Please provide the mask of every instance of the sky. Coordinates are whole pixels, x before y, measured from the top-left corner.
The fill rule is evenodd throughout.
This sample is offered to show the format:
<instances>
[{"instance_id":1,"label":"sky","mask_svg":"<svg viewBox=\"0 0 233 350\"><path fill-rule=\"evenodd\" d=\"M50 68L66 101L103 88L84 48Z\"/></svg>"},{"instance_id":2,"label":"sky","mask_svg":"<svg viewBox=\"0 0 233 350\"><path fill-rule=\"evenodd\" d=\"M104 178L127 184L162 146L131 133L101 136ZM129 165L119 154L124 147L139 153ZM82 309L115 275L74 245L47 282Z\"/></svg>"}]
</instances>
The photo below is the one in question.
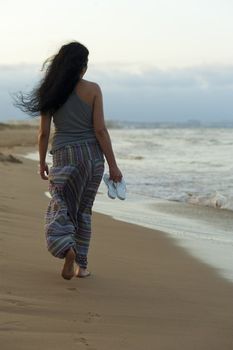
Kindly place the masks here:
<instances>
[{"instance_id":1,"label":"sky","mask_svg":"<svg viewBox=\"0 0 233 350\"><path fill-rule=\"evenodd\" d=\"M184 121L195 119L206 121L233 120L232 96L233 88L233 0L146 0L142 1L134 0L70 0L65 2L58 0L41 1L15 0L6 2L1 0L0 25L0 41L1 45L0 66L0 120L23 118L28 117L12 106L10 92L21 90L29 90L39 79L41 66L44 60L58 51L61 45L73 40L81 41L90 50L88 71L85 76L86 80L96 81L102 88L104 99L104 107L106 118L110 119L136 121Z\"/></svg>"}]
</instances>

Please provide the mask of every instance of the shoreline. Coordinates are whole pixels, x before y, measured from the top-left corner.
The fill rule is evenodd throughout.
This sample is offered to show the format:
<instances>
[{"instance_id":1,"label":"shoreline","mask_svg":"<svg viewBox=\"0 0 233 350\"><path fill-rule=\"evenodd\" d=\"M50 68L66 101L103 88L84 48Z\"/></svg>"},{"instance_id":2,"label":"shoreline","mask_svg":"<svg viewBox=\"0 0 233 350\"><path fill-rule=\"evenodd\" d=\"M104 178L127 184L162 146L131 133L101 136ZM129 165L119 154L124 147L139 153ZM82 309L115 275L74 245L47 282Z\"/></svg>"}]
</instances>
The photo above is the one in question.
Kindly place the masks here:
<instances>
[{"instance_id":1,"label":"shoreline","mask_svg":"<svg viewBox=\"0 0 233 350\"><path fill-rule=\"evenodd\" d=\"M45 247L43 228L44 212L49 200L43 195L47 188L47 182L39 179L36 162L20 157L22 164L0 163L2 176L1 183L1 232L0 270L2 283L0 289L1 301L1 343L5 350L14 348L17 341L18 350L40 349L49 350L54 347L59 350L69 347L74 350L78 347L100 350L139 349L143 348L173 350L180 349L231 350L233 342L233 288L232 284L217 274L215 269L192 257L184 248L177 246L175 239L163 232L116 220L108 216L93 212L93 234L89 255L89 263L92 276L86 279L63 280L60 276L62 260L52 257Z\"/></svg>"},{"instance_id":2,"label":"shoreline","mask_svg":"<svg viewBox=\"0 0 233 350\"><path fill-rule=\"evenodd\" d=\"M233 223L233 211L226 209L219 209L211 207L195 205L190 203L185 203L155 198L145 196L132 193L128 194L126 201L113 201L108 198L106 194L106 188L102 181L100 185L96 200L94 204L93 211L107 215L120 221L138 225L142 227L156 230L160 230L171 237L176 240L176 244L184 248L195 258L215 268L217 273L222 277L233 283L233 257L232 253L233 239L231 234ZM22 148L18 147L19 151L18 155L37 162L37 156L33 149ZM47 163L51 162L50 155L47 155ZM103 196L99 196L100 192Z\"/></svg>"}]
</instances>

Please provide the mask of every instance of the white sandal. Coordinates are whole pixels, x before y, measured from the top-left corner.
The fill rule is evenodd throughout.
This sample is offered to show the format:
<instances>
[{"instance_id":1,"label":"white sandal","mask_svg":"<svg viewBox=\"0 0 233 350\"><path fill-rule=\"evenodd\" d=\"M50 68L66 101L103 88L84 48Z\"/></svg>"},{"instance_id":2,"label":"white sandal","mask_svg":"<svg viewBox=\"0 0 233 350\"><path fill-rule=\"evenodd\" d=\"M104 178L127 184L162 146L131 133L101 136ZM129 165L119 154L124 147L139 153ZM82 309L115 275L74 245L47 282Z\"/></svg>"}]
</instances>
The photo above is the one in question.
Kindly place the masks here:
<instances>
[{"instance_id":1,"label":"white sandal","mask_svg":"<svg viewBox=\"0 0 233 350\"><path fill-rule=\"evenodd\" d=\"M123 178L123 176L121 180L122 181L115 183L115 184L117 196L120 200L125 200L126 198L126 184Z\"/></svg>"},{"instance_id":2,"label":"white sandal","mask_svg":"<svg viewBox=\"0 0 233 350\"><path fill-rule=\"evenodd\" d=\"M109 198L114 199L117 197L122 200L125 200L126 198L126 184L123 178L122 178L120 182L114 182L114 181L109 179L109 175L108 174L104 174L103 179L108 189L108 194Z\"/></svg>"},{"instance_id":3,"label":"white sandal","mask_svg":"<svg viewBox=\"0 0 233 350\"><path fill-rule=\"evenodd\" d=\"M108 194L109 198L114 199L115 199L117 195L115 183L111 179L110 181L109 176L108 174L104 174L103 179L108 189Z\"/></svg>"}]
</instances>

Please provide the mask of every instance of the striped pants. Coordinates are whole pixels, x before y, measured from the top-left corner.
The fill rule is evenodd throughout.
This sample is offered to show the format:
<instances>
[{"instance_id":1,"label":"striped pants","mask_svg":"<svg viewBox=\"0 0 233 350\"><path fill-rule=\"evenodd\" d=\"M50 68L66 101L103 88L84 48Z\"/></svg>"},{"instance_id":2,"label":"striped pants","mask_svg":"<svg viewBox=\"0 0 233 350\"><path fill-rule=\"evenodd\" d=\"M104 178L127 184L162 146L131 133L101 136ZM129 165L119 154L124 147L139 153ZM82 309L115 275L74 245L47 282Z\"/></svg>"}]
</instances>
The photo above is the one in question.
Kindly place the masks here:
<instances>
[{"instance_id":1,"label":"striped pants","mask_svg":"<svg viewBox=\"0 0 233 350\"><path fill-rule=\"evenodd\" d=\"M81 268L86 268L88 263L87 258L91 235L91 222L92 208L94 200L104 172L104 159L103 154L98 144L94 142L88 142L81 144L73 144L67 145L53 152L53 165L50 169L49 174L49 190L51 197L45 216L45 231L47 247L53 256L60 258L64 258L67 251L72 247L76 254L76 262Z\"/></svg>"}]
</instances>

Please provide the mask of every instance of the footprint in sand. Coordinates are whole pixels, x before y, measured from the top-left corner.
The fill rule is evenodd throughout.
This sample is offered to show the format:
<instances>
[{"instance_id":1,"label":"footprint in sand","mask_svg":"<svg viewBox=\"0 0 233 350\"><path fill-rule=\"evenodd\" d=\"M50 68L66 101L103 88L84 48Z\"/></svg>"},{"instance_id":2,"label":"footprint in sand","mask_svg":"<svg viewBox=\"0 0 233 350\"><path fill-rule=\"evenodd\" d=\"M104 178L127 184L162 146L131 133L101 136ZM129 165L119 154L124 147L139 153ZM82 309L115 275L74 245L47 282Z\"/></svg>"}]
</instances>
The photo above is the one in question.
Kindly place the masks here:
<instances>
[{"instance_id":1,"label":"footprint in sand","mask_svg":"<svg viewBox=\"0 0 233 350\"><path fill-rule=\"evenodd\" d=\"M85 323L89 323L93 321L97 320L101 318L101 315L97 313L89 312L88 313L88 317L85 319L84 320Z\"/></svg>"},{"instance_id":2,"label":"footprint in sand","mask_svg":"<svg viewBox=\"0 0 233 350\"><path fill-rule=\"evenodd\" d=\"M80 338L76 338L74 339L76 343L81 343L85 345L85 346L89 346L87 339L84 337L78 337Z\"/></svg>"},{"instance_id":3,"label":"footprint in sand","mask_svg":"<svg viewBox=\"0 0 233 350\"><path fill-rule=\"evenodd\" d=\"M78 337L80 338L75 338L74 340L76 344L82 344L87 348L88 346L88 350L95 350L97 349L89 345L88 340L84 337Z\"/></svg>"},{"instance_id":4,"label":"footprint in sand","mask_svg":"<svg viewBox=\"0 0 233 350\"><path fill-rule=\"evenodd\" d=\"M31 305L23 301L15 299L3 298L5 299L1 299L1 300L14 305L17 306L22 306L22 307L26 306L30 306Z\"/></svg>"}]
</instances>

